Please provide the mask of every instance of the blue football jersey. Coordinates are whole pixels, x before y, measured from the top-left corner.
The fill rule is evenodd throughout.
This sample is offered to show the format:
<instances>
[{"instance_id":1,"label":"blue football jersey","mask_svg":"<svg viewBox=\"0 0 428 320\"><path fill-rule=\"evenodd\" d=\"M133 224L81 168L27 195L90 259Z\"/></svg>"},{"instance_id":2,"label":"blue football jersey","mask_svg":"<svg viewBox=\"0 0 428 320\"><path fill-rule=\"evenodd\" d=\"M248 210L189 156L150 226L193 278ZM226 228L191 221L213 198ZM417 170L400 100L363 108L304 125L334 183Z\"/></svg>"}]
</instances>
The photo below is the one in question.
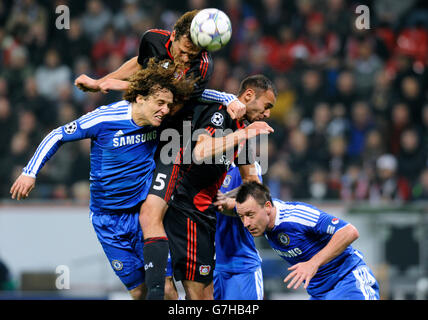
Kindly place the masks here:
<instances>
[{"instance_id":1,"label":"blue football jersey","mask_svg":"<svg viewBox=\"0 0 428 320\"><path fill-rule=\"evenodd\" d=\"M249 232L243 225L239 217L227 216L221 213L217 212L217 220L215 240L216 246L216 271L223 271L232 272L234 273L255 271L261 264L261 258L256 248L253 236ZM243 183L240 174L239 167L232 165L227 173L220 191L224 193L228 192L238 187ZM257 163L259 174L260 181L261 179L260 168Z\"/></svg>"},{"instance_id":2,"label":"blue football jersey","mask_svg":"<svg viewBox=\"0 0 428 320\"><path fill-rule=\"evenodd\" d=\"M337 218L322 211L311 205L299 202L286 202L276 199L272 199L276 210L276 215L275 224L273 229L265 232L265 236L273 249L278 255L292 265L309 260L322 249L326 246L333 234L348 224L347 222ZM332 289L339 280L359 263L363 262L361 253L349 246L342 253L332 260L319 268L316 274L310 281L307 291L312 296L322 294Z\"/></svg>"},{"instance_id":3,"label":"blue football jersey","mask_svg":"<svg viewBox=\"0 0 428 320\"><path fill-rule=\"evenodd\" d=\"M158 144L158 129L151 126L138 126L132 119L132 104L124 100L106 106L102 106L72 122L53 130L39 145L34 155L23 170L23 174L35 177L44 165L55 153L63 143L87 138L91 139L90 166L90 191L91 195L90 204L91 211L114 210L121 210L134 207L146 198L151 183L152 175L155 165L153 158Z\"/></svg>"}]
</instances>

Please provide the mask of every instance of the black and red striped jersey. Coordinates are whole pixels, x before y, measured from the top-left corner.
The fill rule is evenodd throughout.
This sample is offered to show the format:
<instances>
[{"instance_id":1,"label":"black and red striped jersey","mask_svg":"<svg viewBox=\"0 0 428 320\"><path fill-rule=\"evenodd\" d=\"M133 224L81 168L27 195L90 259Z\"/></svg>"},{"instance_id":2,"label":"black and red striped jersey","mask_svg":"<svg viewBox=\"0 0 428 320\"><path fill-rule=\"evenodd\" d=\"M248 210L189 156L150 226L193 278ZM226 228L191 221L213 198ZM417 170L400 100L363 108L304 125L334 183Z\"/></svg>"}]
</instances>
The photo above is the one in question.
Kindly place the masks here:
<instances>
[{"instance_id":1,"label":"black and red striped jersey","mask_svg":"<svg viewBox=\"0 0 428 320\"><path fill-rule=\"evenodd\" d=\"M211 227L215 227L216 215L216 210L212 204L229 168L235 160L238 154L242 150L247 150L245 141L231 150L227 151L223 154L198 164L193 159L191 164L184 164L180 170L180 176L172 200L169 204L179 209L185 214L192 215L192 217ZM245 127L244 123L232 119L227 112L226 107L216 103L211 104L200 105L193 109L192 128L193 133L192 138L193 144L196 144L198 134L208 134L216 138L224 136L237 130ZM243 164L251 163L255 161L250 157L245 157Z\"/></svg>"},{"instance_id":2,"label":"black and red striped jersey","mask_svg":"<svg viewBox=\"0 0 428 320\"><path fill-rule=\"evenodd\" d=\"M170 50L171 46L170 31L158 29L150 29L143 34L140 44L138 56L138 62L141 66L145 67L150 58L155 57L160 60L167 59L173 60ZM206 87L213 72L213 61L210 53L205 50L201 50L197 57L191 61L190 67L185 71L185 75L189 75L194 78L199 78L196 84L193 92L191 98L199 98Z\"/></svg>"}]
</instances>

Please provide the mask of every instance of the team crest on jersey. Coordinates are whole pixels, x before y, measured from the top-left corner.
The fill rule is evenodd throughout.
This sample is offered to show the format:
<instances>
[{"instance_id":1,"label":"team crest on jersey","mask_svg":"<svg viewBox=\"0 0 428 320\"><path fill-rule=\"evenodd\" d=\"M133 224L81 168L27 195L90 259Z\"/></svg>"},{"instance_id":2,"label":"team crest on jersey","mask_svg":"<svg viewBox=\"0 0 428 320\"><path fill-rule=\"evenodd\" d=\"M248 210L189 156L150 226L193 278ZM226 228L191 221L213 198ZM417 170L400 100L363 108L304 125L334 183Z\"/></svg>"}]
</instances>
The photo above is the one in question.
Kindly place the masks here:
<instances>
[{"instance_id":1,"label":"team crest on jersey","mask_svg":"<svg viewBox=\"0 0 428 320\"><path fill-rule=\"evenodd\" d=\"M208 275L210 273L211 267L210 265L201 265L199 268L199 273L203 276Z\"/></svg>"},{"instance_id":2,"label":"team crest on jersey","mask_svg":"<svg viewBox=\"0 0 428 320\"><path fill-rule=\"evenodd\" d=\"M74 122L69 123L64 126L64 129L65 133L69 134L73 134L77 129L77 125L76 121L72 121Z\"/></svg>"},{"instance_id":3,"label":"team crest on jersey","mask_svg":"<svg viewBox=\"0 0 428 320\"><path fill-rule=\"evenodd\" d=\"M288 235L284 233L280 233L278 236L278 241L284 246L288 246L290 242L290 239Z\"/></svg>"},{"instance_id":4,"label":"team crest on jersey","mask_svg":"<svg viewBox=\"0 0 428 320\"><path fill-rule=\"evenodd\" d=\"M116 271L118 271L122 270L123 266L123 263L121 261L117 260L113 260L111 263L113 267Z\"/></svg>"},{"instance_id":5,"label":"team crest on jersey","mask_svg":"<svg viewBox=\"0 0 428 320\"><path fill-rule=\"evenodd\" d=\"M221 126L223 124L224 120L224 118L222 114L218 112L215 112L212 117L211 120L212 123L217 126Z\"/></svg>"},{"instance_id":6,"label":"team crest on jersey","mask_svg":"<svg viewBox=\"0 0 428 320\"><path fill-rule=\"evenodd\" d=\"M231 181L231 177L232 179L231 175L226 175L225 179L224 177L223 185L222 185L224 188L228 188Z\"/></svg>"}]
</instances>

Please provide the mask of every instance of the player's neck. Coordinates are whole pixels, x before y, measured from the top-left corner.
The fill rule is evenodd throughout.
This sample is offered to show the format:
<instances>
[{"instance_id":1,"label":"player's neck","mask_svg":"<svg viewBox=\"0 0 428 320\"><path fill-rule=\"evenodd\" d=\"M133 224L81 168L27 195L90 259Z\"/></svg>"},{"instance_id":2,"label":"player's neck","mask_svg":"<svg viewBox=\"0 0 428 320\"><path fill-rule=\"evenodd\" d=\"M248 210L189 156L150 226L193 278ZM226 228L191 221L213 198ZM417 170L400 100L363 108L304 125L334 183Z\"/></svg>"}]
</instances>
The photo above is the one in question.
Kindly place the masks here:
<instances>
[{"instance_id":1,"label":"player's neck","mask_svg":"<svg viewBox=\"0 0 428 320\"><path fill-rule=\"evenodd\" d=\"M131 105L131 115L132 119L136 125L141 127L146 125L150 124L148 120L144 118L142 112L140 112L142 108L141 107L137 102L133 102Z\"/></svg>"},{"instance_id":2,"label":"player's neck","mask_svg":"<svg viewBox=\"0 0 428 320\"><path fill-rule=\"evenodd\" d=\"M272 230L274 228L276 219L276 213L277 211L275 207L273 206L272 205L271 211L269 215L269 223L267 227L268 230Z\"/></svg>"}]
</instances>

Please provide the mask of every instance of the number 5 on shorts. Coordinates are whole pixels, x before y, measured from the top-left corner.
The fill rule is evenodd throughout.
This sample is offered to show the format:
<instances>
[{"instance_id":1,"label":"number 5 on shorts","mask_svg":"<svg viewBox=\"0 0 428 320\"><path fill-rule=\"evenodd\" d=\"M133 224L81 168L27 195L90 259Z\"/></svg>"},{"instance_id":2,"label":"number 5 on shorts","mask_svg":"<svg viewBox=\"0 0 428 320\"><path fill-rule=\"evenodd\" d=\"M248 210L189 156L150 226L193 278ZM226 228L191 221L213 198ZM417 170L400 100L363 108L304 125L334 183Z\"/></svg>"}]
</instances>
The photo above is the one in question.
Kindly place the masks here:
<instances>
[{"instance_id":1,"label":"number 5 on shorts","mask_svg":"<svg viewBox=\"0 0 428 320\"><path fill-rule=\"evenodd\" d=\"M163 190L165 186L165 180L167 177L167 175L162 173L158 173L155 180L155 184L153 185L153 189L156 190Z\"/></svg>"}]
</instances>

